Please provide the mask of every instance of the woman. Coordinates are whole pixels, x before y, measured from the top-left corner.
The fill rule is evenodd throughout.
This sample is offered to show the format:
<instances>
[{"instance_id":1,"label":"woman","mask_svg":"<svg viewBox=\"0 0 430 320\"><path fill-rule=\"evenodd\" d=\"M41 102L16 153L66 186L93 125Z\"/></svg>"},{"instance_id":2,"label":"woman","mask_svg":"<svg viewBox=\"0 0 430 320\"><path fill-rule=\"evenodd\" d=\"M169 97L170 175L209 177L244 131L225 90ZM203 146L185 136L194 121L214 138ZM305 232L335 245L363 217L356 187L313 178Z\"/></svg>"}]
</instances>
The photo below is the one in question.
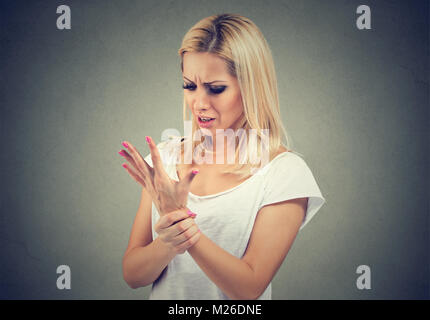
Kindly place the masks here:
<instances>
[{"instance_id":1,"label":"woman","mask_svg":"<svg viewBox=\"0 0 430 320\"><path fill-rule=\"evenodd\" d=\"M225 14L207 17L199 22L186 33L179 52L184 83L184 120L187 120L187 109L191 113L192 125L191 135L174 137L157 145L147 136L150 153L144 159L130 142L123 143L126 149L119 151L132 166L124 165L129 174L143 186L140 205L132 229L128 246L123 259L123 276L129 287L136 288L153 284L150 299L271 299L271 281L291 247L298 232L325 203L314 177L303 159L282 145L282 133L288 139L281 122L276 79L271 52L262 34L252 21L236 14ZM241 136L237 145L235 136L224 144L226 133L239 131L249 133ZM251 162L250 150L250 146L257 148L258 162ZM187 162L188 146L192 147L192 160ZM235 151L234 162L228 161L228 152ZM241 141L249 142L245 149L239 148ZM268 163L263 163L264 155L269 157ZM201 161L216 157L217 161ZM238 162L242 155L246 161ZM251 140L251 132L256 134Z\"/></svg>"}]
</instances>

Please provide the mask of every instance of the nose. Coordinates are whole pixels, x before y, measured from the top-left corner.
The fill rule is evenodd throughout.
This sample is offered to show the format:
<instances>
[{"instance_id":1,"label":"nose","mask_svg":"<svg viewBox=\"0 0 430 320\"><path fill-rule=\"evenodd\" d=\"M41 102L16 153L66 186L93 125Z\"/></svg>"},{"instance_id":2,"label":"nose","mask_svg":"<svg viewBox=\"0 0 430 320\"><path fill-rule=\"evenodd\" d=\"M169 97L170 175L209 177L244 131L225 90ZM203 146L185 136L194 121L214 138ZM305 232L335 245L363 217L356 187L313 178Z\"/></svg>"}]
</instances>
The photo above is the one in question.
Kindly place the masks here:
<instances>
[{"instance_id":1,"label":"nose","mask_svg":"<svg viewBox=\"0 0 430 320\"><path fill-rule=\"evenodd\" d=\"M210 100L207 93L202 90L201 91L197 97L196 96L195 107L196 112L202 112L202 113L211 108L210 104Z\"/></svg>"}]
</instances>

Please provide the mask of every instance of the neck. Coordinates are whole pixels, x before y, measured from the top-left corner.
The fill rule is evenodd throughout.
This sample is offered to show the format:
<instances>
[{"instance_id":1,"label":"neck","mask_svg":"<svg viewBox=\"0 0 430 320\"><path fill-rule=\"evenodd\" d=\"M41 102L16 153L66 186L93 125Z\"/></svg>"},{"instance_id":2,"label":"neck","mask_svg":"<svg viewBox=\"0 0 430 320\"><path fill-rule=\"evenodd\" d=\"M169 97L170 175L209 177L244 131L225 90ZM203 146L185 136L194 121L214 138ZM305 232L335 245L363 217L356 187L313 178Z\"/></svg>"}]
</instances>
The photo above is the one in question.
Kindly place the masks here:
<instances>
[{"instance_id":1,"label":"neck","mask_svg":"<svg viewBox=\"0 0 430 320\"><path fill-rule=\"evenodd\" d=\"M223 158L223 162L217 164L233 164L228 162L228 155L231 154L231 156L236 163L237 159L234 159L235 155L235 149L236 139L232 139L232 142L223 135L219 135L217 140L217 137L206 137L203 143L203 145L205 152L208 156L213 157L213 163L216 164L217 160L217 153Z\"/></svg>"}]
</instances>

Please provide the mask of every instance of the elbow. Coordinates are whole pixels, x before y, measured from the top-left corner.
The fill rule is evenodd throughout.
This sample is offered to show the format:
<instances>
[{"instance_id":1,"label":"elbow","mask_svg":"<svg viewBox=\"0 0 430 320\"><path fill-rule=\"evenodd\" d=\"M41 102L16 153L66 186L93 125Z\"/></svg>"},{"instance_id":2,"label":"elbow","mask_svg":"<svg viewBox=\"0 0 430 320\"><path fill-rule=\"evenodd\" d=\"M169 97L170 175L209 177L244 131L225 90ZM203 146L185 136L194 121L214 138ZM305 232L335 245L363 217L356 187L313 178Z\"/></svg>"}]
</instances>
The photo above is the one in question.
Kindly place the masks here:
<instances>
[{"instance_id":1,"label":"elbow","mask_svg":"<svg viewBox=\"0 0 430 320\"><path fill-rule=\"evenodd\" d=\"M265 280L261 280L255 282L253 287L251 288L254 290L250 290L247 300L256 300L261 297L266 290L270 283L270 281L266 282Z\"/></svg>"},{"instance_id":2,"label":"elbow","mask_svg":"<svg viewBox=\"0 0 430 320\"><path fill-rule=\"evenodd\" d=\"M249 272L246 277L242 279L240 285L236 285L236 290L233 291L229 298L233 300L256 300L263 294L270 282L262 277L261 273L256 272L254 268L248 262L244 261L248 267Z\"/></svg>"},{"instance_id":3,"label":"elbow","mask_svg":"<svg viewBox=\"0 0 430 320\"><path fill-rule=\"evenodd\" d=\"M143 284L137 281L132 277L127 274L128 273L123 272L123 278L124 280L131 289L137 289L145 286L149 284Z\"/></svg>"},{"instance_id":4,"label":"elbow","mask_svg":"<svg viewBox=\"0 0 430 320\"><path fill-rule=\"evenodd\" d=\"M135 289L136 289L136 287L131 278L129 274L128 269L126 263L126 255L124 255L122 262L122 271L123 279L130 288Z\"/></svg>"},{"instance_id":5,"label":"elbow","mask_svg":"<svg viewBox=\"0 0 430 320\"><path fill-rule=\"evenodd\" d=\"M129 269L129 268L126 263L126 259L124 257L122 264L122 270L123 278L127 285L132 289L136 289L146 285L147 284L143 285L140 282L136 281L136 277L135 276Z\"/></svg>"},{"instance_id":6,"label":"elbow","mask_svg":"<svg viewBox=\"0 0 430 320\"><path fill-rule=\"evenodd\" d=\"M123 269L123 278L127 285L132 289L137 289L139 286L135 283L130 275Z\"/></svg>"},{"instance_id":7,"label":"elbow","mask_svg":"<svg viewBox=\"0 0 430 320\"><path fill-rule=\"evenodd\" d=\"M264 293L270 282L263 278L259 273L255 272L255 270L251 268L252 272L252 275L248 282L248 286L241 293L237 299L244 300L256 300Z\"/></svg>"},{"instance_id":8,"label":"elbow","mask_svg":"<svg viewBox=\"0 0 430 320\"><path fill-rule=\"evenodd\" d=\"M255 285L244 289L239 292L235 293L229 297L230 299L235 300L257 300L264 292L266 288L266 287L259 286Z\"/></svg>"},{"instance_id":9,"label":"elbow","mask_svg":"<svg viewBox=\"0 0 430 320\"><path fill-rule=\"evenodd\" d=\"M154 282L149 279L145 278L137 274L136 274L124 267L123 268L123 278L124 280L131 289L136 289L150 285Z\"/></svg>"},{"instance_id":10,"label":"elbow","mask_svg":"<svg viewBox=\"0 0 430 320\"><path fill-rule=\"evenodd\" d=\"M264 290L262 291L252 291L242 297L241 300L256 300L263 294Z\"/></svg>"},{"instance_id":11,"label":"elbow","mask_svg":"<svg viewBox=\"0 0 430 320\"><path fill-rule=\"evenodd\" d=\"M256 300L260 297L262 293L255 293L251 291L249 292L243 292L230 296L230 299L233 300Z\"/></svg>"},{"instance_id":12,"label":"elbow","mask_svg":"<svg viewBox=\"0 0 430 320\"><path fill-rule=\"evenodd\" d=\"M263 290L255 294L253 294L251 295L248 300L256 300L263 294L264 290Z\"/></svg>"},{"instance_id":13,"label":"elbow","mask_svg":"<svg viewBox=\"0 0 430 320\"><path fill-rule=\"evenodd\" d=\"M137 289L141 287L143 287L139 285L134 283L128 282L127 281L128 286L132 289Z\"/></svg>"},{"instance_id":14,"label":"elbow","mask_svg":"<svg viewBox=\"0 0 430 320\"><path fill-rule=\"evenodd\" d=\"M137 289L138 288L137 284L128 277L124 275L123 278L126 283L129 287L129 288L133 289Z\"/></svg>"},{"instance_id":15,"label":"elbow","mask_svg":"<svg viewBox=\"0 0 430 320\"><path fill-rule=\"evenodd\" d=\"M258 274L257 275L251 267L250 268L252 271L247 280L246 285L238 286L236 287L240 287L228 297L233 300L256 300L263 294L270 282L270 281L266 283L266 281L260 278Z\"/></svg>"},{"instance_id":16,"label":"elbow","mask_svg":"<svg viewBox=\"0 0 430 320\"><path fill-rule=\"evenodd\" d=\"M129 281L125 281L129 287L129 288L133 289L137 289L139 287L133 283Z\"/></svg>"}]
</instances>

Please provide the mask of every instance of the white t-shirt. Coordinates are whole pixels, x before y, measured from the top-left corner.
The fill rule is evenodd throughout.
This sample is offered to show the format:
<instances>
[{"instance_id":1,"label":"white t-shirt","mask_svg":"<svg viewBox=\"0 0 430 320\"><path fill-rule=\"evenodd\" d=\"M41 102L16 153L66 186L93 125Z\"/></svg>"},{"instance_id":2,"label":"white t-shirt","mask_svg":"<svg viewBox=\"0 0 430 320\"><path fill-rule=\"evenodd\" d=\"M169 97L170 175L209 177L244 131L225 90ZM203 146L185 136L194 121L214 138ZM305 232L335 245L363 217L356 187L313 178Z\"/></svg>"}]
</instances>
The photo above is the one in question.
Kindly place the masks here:
<instances>
[{"instance_id":1,"label":"white t-shirt","mask_svg":"<svg viewBox=\"0 0 430 320\"><path fill-rule=\"evenodd\" d=\"M187 207L193 212L197 213L195 221L202 233L224 250L239 258L244 255L253 227L256 216L260 208L266 205L291 199L309 197L307 211L300 230L305 226L326 201L322 195L310 169L301 157L291 152L282 152L242 183L225 191L210 195L200 196L189 193ZM218 300L229 299L207 276L200 268L187 251L183 254L178 254L171 261L161 275L153 284L149 299L162 300ZM179 181L175 164L179 162L179 147L181 137L172 137L168 140L157 144L166 171L172 179ZM154 230L154 226L160 217L156 208L153 203L152 208L152 235L154 239L158 236ZM271 300L271 282L258 299L265 300ZM150 153L145 158L149 166L153 166Z\"/></svg>"}]
</instances>

